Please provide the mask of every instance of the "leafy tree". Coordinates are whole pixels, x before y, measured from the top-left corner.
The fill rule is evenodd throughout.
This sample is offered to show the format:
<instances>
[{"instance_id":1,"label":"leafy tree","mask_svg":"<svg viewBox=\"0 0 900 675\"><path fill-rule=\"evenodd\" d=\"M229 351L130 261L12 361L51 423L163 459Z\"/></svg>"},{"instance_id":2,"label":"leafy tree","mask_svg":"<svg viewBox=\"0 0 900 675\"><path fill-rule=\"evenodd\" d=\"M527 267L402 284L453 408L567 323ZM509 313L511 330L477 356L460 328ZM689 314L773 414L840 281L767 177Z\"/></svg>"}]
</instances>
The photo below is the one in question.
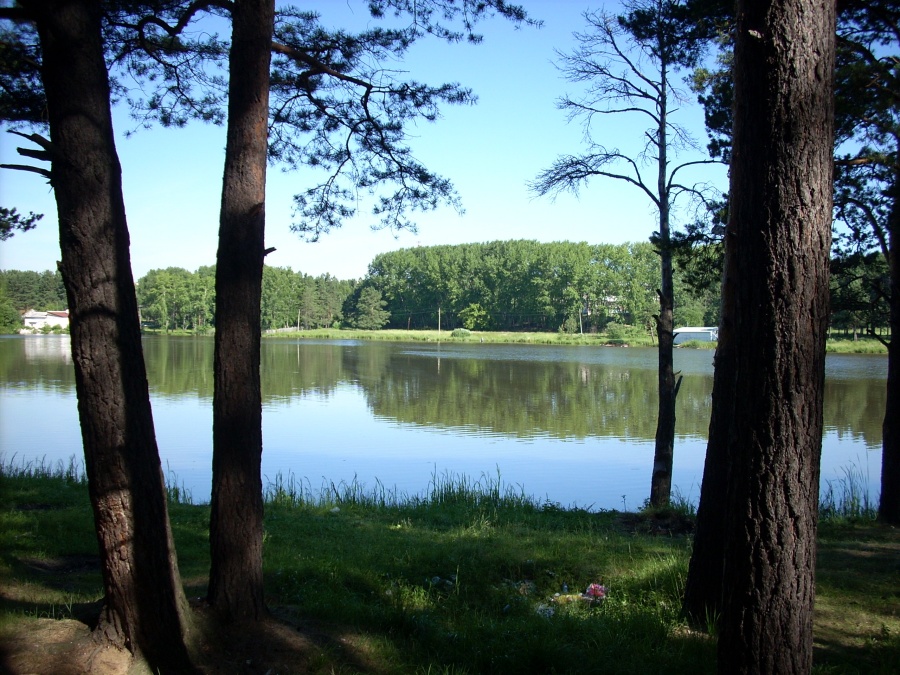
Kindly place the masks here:
<instances>
[{"instance_id":1,"label":"leafy tree","mask_svg":"<svg viewBox=\"0 0 900 675\"><path fill-rule=\"evenodd\" d=\"M473 303L459 311L459 318L465 328L469 330L484 330L488 328L489 324L489 316L486 310L478 303Z\"/></svg>"},{"instance_id":2,"label":"leafy tree","mask_svg":"<svg viewBox=\"0 0 900 675\"><path fill-rule=\"evenodd\" d=\"M316 278L293 271L289 268L274 268L267 266L263 268L263 284L261 302L261 329L295 326L299 309L304 327L329 326L342 318L341 305L352 290L352 282L339 280L326 274ZM153 269L137 282L137 294L143 321L156 323L166 329L180 328L202 332L215 323L215 309L214 266L204 266L192 273L180 268ZM10 271L0 272L0 279L6 278L18 289L27 284L37 285L45 282L45 278L53 278L53 272L41 273ZM25 303L29 307L40 307L33 303ZM66 306L63 298L59 308Z\"/></svg>"},{"instance_id":3,"label":"leafy tree","mask_svg":"<svg viewBox=\"0 0 900 675\"><path fill-rule=\"evenodd\" d=\"M884 318L890 314L887 306L888 288L890 276L886 261L879 251L864 255L859 253L831 259L831 328L851 332L856 340L860 331L875 335Z\"/></svg>"},{"instance_id":4,"label":"leafy tree","mask_svg":"<svg viewBox=\"0 0 900 675\"><path fill-rule=\"evenodd\" d=\"M0 271L0 279L6 288L6 293L16 309L22 311L33 309L42 311L55 310L64 310L67 306L66 292L59 270L41 272L12 270Z\"/></svg>"},{"instance_id":5,"label":"leafy tree","mask_svg":"<svg viewBox=\"0 0 900 675\"><path fill-rule=\"evenodd\" d=\"M319 327L330 327L339 323L343 319L342 306L345 298L353 292L355 285L355 281L339 280L327 274L316 277L316 285L319 308L321 312Z\"/></svg>"},{"instance_id":6,"label":"leafy tree","mask_svg":"<svg viewBox=\"0 0 900 675\"><path fill-rule=\"evenodd\" d=\"M0 334L13 334L18 332L22 328L23 324L22 318L20 314L16 309L13 303L6 293L6 284L0 277Z\"/></svg>"},{"instance_id":7,"label":"leafy tree","mask_svg":"<svg viewBox=\"0 0 900 675\"><path fill-rule=\"evenodd\" d=\"M36 226L37 222L43 218L43 214L36 214L32 212L27 216L19 213L15 208L9 209L4 207L0 207L0 241L4 241L13 236L16 231L24 232L32 229Z\"/></svg>"},{"instance_id":8,"label":"leafy tree","mask_svg":"<svg viewBox=\"0 0 900 675\"><path fill-rule=\"evenodd\" d=\"M297 323L300 298L302 291L300 286L306 282L300 279L290 268L275 268L267 266L263 270L263 281L261 303L261 324L263 329L273 329L289 327Z\"/></svg>"},{"instance_id":9,"label":"leafy tree","mask_svg":"<svg viewBox=\"0 0 900 675\"><path fill-rule=\"evenodd\" d=\"M215 303L215 266L202 266L190 278L190 295L188 304L194 331L206 331L214 319Z\"/></svg>"},{"instance_id":10,"label":"leafy tree","mask_svg":"<svg viewBox=\"0 0 900 675\"><path fill-rule=\"evenodd\" d=\"M137 283L137 295L141 308L142 320L156 323L166 331L178 329L185 330L196 327L195 319L197 310L193 293L196 276L183 268L172 267L164 269L151 270Z\"/></svg>"},{"instance_id":11,"label":"leafy tree","mask_svg":"<svg viewBox=\"0 0 900 675\"><path fill-rule=\"evenodd\" d=\"M585 12L588 32L574 35L579 46L572 54L561 54L561 70L570 81L587 83L586 93L579 99L565 98L558 104L571 118L584 120L588 152L560 157L552 167L541 173L531 187L540 196L566 190L576 192L594 176L623 181L640 189L657 209L659 229L654 238L661 260L661 286L659 290L659 313L655 320L659 343L659 413L650 499L652 506L668 505L670 499L675 430L675 400L678 388L673 369L673 309L674 305L671 215L676 199L682 195L703 197L701 188L678 183L677 176L684 168L713 162L707 159L697 159L672 166L669 157L680 150L693 149L694 144L672 116L684 98L673 80L679 69L695 66L706 38L705 26L689 13L680 0L646 0L623 4L626 14L617 18L601 12ZM637 114L649 122L644 149L633 157L616 148L609 148L594 139L592 124L599 116ZM656 174L651 177L643 176L641 159L651 159Z\"/></svg>"},{"instance_id":12,"label":"leafy tree","mask_svg":"<svg viewBox=\"0 0 900 675\"><path fill-rule=\"evenodd\" d=\"M376 330L382 328L390 320L390 313L384 310L387 303L383 300L380 291L370 286L361 288L352 319L352 325L357 328L365 330Z\"/></svg>"},{"instance_id":13,"label":"leafy tree","mask_svg":"<svg viewBox=\"0 0 900 675\"><path fill-rule=\"evenodd\" d=\"M708 498L706 481L725 482L721 501L707 502L707 507L725 514L720 536L724 541L724 555L705 560L712 585L709 598L722 597L717 667L721 673L809 673L812 665L812 624L819 461L821 441L831 210L834 36L834 5L806 0L770 0L766 2L738 2L734 68L734 123L730 213L726 232L722 314L713 393L713 407L701 505ZM690 574L702 553L694 548Z\"/></svg>"},{"instance_id":14,"label":"leafy tree","mask_svg":"<svg viewBox=\"0 0 900 675\"><path fill-rule=\"evenodd\" d=\"M391 327L406 328L434 325L440 301L444 326L452 326L474 320L474 308L479 306L480 326L504 330L555 329L572 317L582 330L577 312L585 311L584 329L602 329L611 319L647 326L651 321L659 280L658 256L650 243L591 246L585 243L560 242L544 243L519 240L406 249L380 254L370 264L367 280L381 291L392 317Z\"/></svg>"},{"instance_id":15,"label":"leafy tree","mask_svg":"<svg viewBox=\"0 0 900 675\"><path fill-rule=\"evenodd\" d=\"M28 53L36 59L19 61L24 71L18 81L24 88L3 91L24 106L43 104L26 116L15 107L4 107L8 121L47 119L51 140L39 139L46 154L30 153L34 157L51 159L50 170L34 166L33 171L52 178L59 220L62 275L72 319L71 340L88 485L100 551L105 600L94 634L99 642L143 654L153 668L166 672L191 672L186 642L190 614L176 564L142 353L119 164L115 148L110 107L110 87L105 59L101 5L83 0L36 0L0 9L0 19L12 23L15 49L36 37ZM16 99L21 90L30 94Z\"/></svg>"}]
</instances>

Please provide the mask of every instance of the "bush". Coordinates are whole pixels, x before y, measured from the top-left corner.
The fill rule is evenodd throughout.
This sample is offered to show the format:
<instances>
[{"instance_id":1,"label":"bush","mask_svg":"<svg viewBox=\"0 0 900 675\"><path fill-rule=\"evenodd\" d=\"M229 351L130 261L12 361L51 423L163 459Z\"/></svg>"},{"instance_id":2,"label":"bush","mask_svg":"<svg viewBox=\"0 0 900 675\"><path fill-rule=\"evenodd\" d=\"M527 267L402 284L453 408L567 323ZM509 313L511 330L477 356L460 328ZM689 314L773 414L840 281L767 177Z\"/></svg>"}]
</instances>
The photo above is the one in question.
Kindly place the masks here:
<instances>
[{"instance_id":1,"label":"bush","mask_svg":"<svg viewBox=\"0 0 900 675\"><path fill-rule=\"evenodd\" d=\"M479 303L474 303L461 310L458 314L459 319L465 328L471 330L487 330L490 326L490 318L486 310Z\"/></svg>"},{"instance_id":2,"label":"bush","mask_svg":"<svg viewBox=\"0 0 900 675\"><path fill-rule=\"evenodd\" d=\"M624 324L620 324L615 322L611 322L605 327L605 332L609 339L616 340L623 340L629 337L633 332L633 327Z\"/></svg>"},{"instance_id":3,"label":"bush","mask_svg":"<svg viewBox=\"0 0 900 675\"><path fill-rule=\"evenodd\" d=\"M561 326L559 327L558 332L561 334L576 334L581 332L581 324L577 315L569 315Z\"/></svg>"},{"instance_id":4,"label":"bush","mask_svg":"<svg viewBox=\"0 0 900 675\"><path fill-rule=\"evenodd\" d=\"M456 338L466 338L471 336L471 331L465 328L455 328L451 333L451 337Z\"/></svg>"}]
</instances>

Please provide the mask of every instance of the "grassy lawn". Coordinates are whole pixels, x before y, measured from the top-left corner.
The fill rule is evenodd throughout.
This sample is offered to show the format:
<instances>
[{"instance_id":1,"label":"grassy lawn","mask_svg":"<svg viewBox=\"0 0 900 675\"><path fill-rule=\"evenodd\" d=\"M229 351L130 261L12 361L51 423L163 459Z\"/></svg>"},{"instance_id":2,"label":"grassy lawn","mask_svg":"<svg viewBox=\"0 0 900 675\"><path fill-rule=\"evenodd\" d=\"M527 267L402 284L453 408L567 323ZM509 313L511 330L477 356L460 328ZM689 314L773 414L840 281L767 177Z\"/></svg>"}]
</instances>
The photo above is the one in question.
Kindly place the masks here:
<instances>
[{"instance_id":1,"label":"grassy lawn","mask_svg":"<svg viewBox=\"0 0 900 675\"><path fill-rule=\"evenodd\" d=\"M380 330L367 330L330 328L264 333L263 338L270 339L366 340L373 341L440 342L502 344L533 344L632 347L655 347L657 343L654 335L629 326L624 336L611 336L605 333L584 333L485 331L470 331L465 335L454 335L453 331L384 329ZM887 348L876 339L865 337L857 340L838 338L827 340L826 352L846 354L887 354ZM717 342L686 341L677 348L716 349ZM150 335L196 335L186 331L171 331L165 334L161 331L144 329L144 333ZM211 331L203 335L212 335Z\"/></svg>"},{"instance_id":2,"label":"grassy lawn","mask_svg":"<svg viewBox=\"0 0 900 675\"><path fill-rule=\"evenodd\" d=\"M612 337L604 333L571 334L567 333L537 332L471 331L465 336L454 336L452 331L422 330L398 330L315 329L264 334L266 338L346 340L448 342L461 343L533 344L652 347L657 345L655 338L648 333L632 329L628 331L626 337ZM870 338L863 338L858 340L840 339L828 340L826 348L829 353L886 354L888 350L880 341ZM715 349L717 342L686 341L679 348Z\"/></svg>"},{"instance_id":3,"label":"grassy lawn","mask_svg":"<svg viewBox=\"0 0 900 675\"><path fill-rule=\"evenodd\" d=\"M278 481L267 490L265 565L267 602L281 625L307 637L304 655L283 656L277 672L474 673L714 673L715 637L689 629L678 613L690 551L692 515L687 507L660 513L587 512L534 502L512 492L501 495L498 482L484 475L481 479L435 477L425 498L401 499L383 490L367 491L349 484L329 495L310 494L289 481ZM91 515L84 481L73 469L13 468L3 467L0 486L0 635L9 639L43 620L90 619L102 594ZM848 518L833 510L820 526L815 673L900 673L900 534L865 517ZM208 506L172 501L170 509L183 580L190 598L204 595L208 563ZM580 596L593 583L605 586L606 598L592 603Z\"/></svg>"},{"instance_id":4,"label":"grassy lawn","mask_svg":"<svg viewBox=\"0 0 900 675\"><path fill-rule=\"evenodd\" d=\"M385 329L378 330L336 329L314 329L264 334L265 338L274 339L282 338L299 339L355 340L390 341L518 344L553 344L609 346L651 346L656 344L655 339L645 332L639 331L630 331L626 337L612 338L605 334L576 334L553 332L468 331L464 335L458 332L454 336L454 331Z\"/></svg>"}]
</instances>

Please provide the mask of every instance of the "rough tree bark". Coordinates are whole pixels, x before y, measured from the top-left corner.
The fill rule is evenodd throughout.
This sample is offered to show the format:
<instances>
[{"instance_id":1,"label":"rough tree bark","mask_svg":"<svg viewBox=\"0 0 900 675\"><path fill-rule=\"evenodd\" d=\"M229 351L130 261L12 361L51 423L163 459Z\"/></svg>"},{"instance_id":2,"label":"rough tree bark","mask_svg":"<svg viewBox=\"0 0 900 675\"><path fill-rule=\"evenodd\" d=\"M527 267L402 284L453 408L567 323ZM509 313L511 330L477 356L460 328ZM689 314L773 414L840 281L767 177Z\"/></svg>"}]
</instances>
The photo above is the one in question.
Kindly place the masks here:
<instances>
[{"instance_id":1,"label":"rough tree bark","mask_svg":"<svg viewBox=\"0 0 900 675\"><path fill-rule=\"evenodd\" d=\"M232 16L233 36L231 51L227 139L216 271L216 322L214 368L213 441L213 477L210 532L211 564L208 598L211 605L226 621L254 621L265 613L262 570L263 503L261 478L262 426L260 379L260 308L264 247L269 73L274 16L274 0L245 0L234 4Z\"/></svg>"},{"instance_id":2,"label":"rough tree bark","mask_svg":"<svg viewBox=\"0 0 900 675\"><path fill-rule=\"evenodd\" d=\"M158 454L142 350L121 181L121 171L115 147L110 108L110 92L102 41L99 3L82 0L51 0L21 3L36 21L42 50L42 73L52 147L51 179L58 208L61 254L60 266L71 314L71 341L86 468L99 545L106 601L95 634L102 643L123 647L145 657L154 669L164 672L189 672L190 666L186 641L190 612L181 585L168 518L163 476Z\"/></svg>"},{"instance_id":3,"label":"rough tree bark","mask_svg":"<svg viewBox=\"0 0 900 675\"><path fill-rule=\"evenodd\" d=\"M725 246L730 253L728 274L734 277L734 402L728 436L728 481L722 618L718 654L719 673L809 673L812 665L812 621L826 331L828 326L828 285L832 188L833 84L835 28L835 4L811 0L742 0L738 4L734 73L735 85L734 141L731 168L731 208Z\"/></svg>"}]
</instances>

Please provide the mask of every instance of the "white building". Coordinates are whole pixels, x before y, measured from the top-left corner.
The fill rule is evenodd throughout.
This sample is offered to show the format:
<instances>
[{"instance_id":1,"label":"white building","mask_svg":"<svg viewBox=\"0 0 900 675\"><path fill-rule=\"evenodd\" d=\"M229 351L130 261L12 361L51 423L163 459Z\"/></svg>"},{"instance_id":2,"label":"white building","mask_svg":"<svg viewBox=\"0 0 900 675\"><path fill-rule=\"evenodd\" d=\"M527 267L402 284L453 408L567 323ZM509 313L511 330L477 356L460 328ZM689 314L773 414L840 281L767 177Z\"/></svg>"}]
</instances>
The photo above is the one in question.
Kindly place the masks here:
<instances>
[{"instance_id":1,"label":"white building","mask_svg":"<svg viewBox=\"0 0 900 675\"><path fill-rule=\"evenodd\" d=\"M46 327L53 328L69 328L69 310L41 312L32 309L25 312L22 316L24 327L20 332L25 333L31 333L40 331Z\"/></svg>"},{"instance_id":2,"label":"white building","mask_svg":"<svg viewBox=\"0 0 900 675\"><path fill-rule=\"evenodd\" d=\"M687 341L696 341L711 342L718 341L718 327L684 327L673 330L674 338L673 344L677 345Z\"/></svg>"}]
</instances>

